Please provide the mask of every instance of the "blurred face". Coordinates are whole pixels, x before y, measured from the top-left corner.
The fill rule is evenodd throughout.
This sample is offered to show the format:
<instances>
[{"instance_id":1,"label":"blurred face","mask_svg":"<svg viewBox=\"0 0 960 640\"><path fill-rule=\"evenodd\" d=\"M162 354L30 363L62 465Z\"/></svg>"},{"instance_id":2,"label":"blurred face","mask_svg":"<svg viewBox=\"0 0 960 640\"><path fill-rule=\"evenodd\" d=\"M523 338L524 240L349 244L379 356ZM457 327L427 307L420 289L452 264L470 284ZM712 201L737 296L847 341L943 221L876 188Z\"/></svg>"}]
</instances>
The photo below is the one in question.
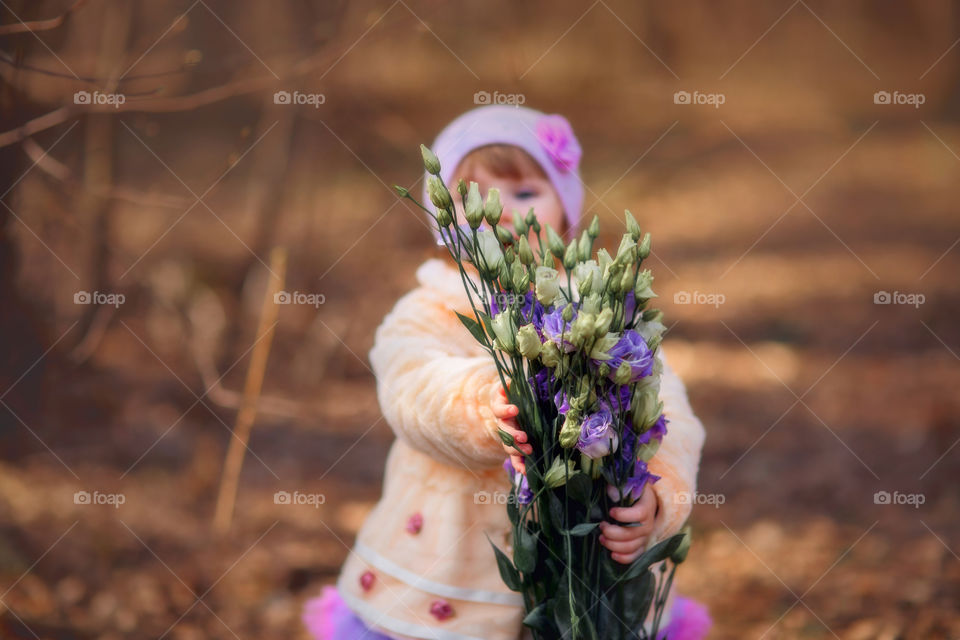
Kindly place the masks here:
<instances>
[{"instance_id":1,"label":"blurred face","mask_svg":"<svg viewBox=\"0 0 960 640\"><path fill-rule=\"evenodd\" d=\"M494 187L500 189L500 198L503 205L503 213L499 224L511 228L514 216L525 216L532 206L541 225L549 224L562 237L566 228L562 202L553 185L547 178L536 175L524 175L516 178L495 176L489 169L481 165L475 165L468 176L462 174L459 166L449 186L453 192L457 213L457 224L466 224L459 195L455 190L455 186L461 177L467 182L473 181L478 183L480 193L485 201L488 189ZM527 236L531 246L536 247L536 236L531 230ZM545 231L541 230L541 238L545 238Z\"/></svg>"}]
</instances>

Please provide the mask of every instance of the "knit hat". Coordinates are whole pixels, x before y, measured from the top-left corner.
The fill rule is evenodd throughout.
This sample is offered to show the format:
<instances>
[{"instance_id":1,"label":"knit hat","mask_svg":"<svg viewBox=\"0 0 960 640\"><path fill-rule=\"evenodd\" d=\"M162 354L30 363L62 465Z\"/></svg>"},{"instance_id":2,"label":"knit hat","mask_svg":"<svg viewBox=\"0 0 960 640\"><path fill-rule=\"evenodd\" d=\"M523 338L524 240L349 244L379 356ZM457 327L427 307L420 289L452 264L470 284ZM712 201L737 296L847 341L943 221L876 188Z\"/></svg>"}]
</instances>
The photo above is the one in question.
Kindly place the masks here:
<instances>
[{"instance_id":1,"label":"knit hat","mask_svg":"<svg viewBox=\"0 0 960 640\"><path fill-rule=\"evenodd\" d=\"M571 237L576 233L581 218L584 193L579 171L579 164L582 151L569 123L563 116L556 114L549 115L527 107L504 105L484 105L471 110L456 118L441 131L431 148L441 163L440 177L455 195L455 185L450 183L456 168L471 151L489 144L507 144L516 146L527 152L542 168L559 196ZM427 192L425 179L423 202L435 211ZM435 237L441 243L438 231L433 229ZM431 227L436 223L431 219Z\"/></svg>"}]
</instances>

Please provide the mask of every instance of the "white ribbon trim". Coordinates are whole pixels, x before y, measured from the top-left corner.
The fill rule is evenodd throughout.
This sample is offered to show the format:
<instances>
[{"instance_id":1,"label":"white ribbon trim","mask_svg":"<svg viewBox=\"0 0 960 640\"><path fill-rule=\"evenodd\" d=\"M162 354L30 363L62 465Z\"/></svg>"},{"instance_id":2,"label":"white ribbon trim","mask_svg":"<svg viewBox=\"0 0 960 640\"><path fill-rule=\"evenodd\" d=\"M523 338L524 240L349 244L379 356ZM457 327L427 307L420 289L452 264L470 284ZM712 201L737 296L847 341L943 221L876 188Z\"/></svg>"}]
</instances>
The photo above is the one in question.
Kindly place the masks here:
<instances>
[{"instance_id":1,"label":"white ribbon trim","mask_svg":"<svg viewBox=\"0 0 960 640\"><path fill-rule=\"evenodd\" d=\"M405 568L398 565L375 551L363 543L358 541L355 545L354 550L357 554L370 564L384 572L406 583L412 587L438 595L454 599L483 603L519 606L524 606L522 595L514 593L505 593L479 589L465 588L432 581Z\"/></svg>"},{"instance_id":2,"label":"white ribbon trim","mask_svg":"<svg viewBox=\"0 0 960 640\"><path fill-rule=\"evenodd\" d=\"M381 613L368 603L358 599L347 591L343 590L340 595L348 605L366 621L375 621L366 624L386 628L386 629L409 636L430 640L484 640L484 638L466 635L447 630L428 627L390 617Z\"/></svg>"}]
</instances>

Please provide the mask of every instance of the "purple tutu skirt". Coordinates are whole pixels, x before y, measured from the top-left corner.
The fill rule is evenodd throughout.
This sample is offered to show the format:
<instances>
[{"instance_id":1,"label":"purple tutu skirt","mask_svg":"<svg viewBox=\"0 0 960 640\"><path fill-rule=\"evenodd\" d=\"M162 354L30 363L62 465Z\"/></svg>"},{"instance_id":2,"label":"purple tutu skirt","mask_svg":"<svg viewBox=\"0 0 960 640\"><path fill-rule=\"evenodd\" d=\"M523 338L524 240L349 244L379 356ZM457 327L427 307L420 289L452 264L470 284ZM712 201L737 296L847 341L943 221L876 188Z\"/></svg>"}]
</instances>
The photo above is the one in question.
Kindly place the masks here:
<instances>
[{"instance_id":1,"label":"purple tutu skirt","mask_svg":"<svg viewBox=\"0 0 960 640\"><path fill-rule=\"evenodd\" d=\"M390 636L385 635L366 626L362 620L356 616L341 598L336 588L328 585L323 587L321 595L305 602L302 620L314 640L391 640ZM676 596L670 614L670 621L666 627L658 633L658 640L703 640L713 624L706 606L690 598Z\"/></svg>"}]
</instances>

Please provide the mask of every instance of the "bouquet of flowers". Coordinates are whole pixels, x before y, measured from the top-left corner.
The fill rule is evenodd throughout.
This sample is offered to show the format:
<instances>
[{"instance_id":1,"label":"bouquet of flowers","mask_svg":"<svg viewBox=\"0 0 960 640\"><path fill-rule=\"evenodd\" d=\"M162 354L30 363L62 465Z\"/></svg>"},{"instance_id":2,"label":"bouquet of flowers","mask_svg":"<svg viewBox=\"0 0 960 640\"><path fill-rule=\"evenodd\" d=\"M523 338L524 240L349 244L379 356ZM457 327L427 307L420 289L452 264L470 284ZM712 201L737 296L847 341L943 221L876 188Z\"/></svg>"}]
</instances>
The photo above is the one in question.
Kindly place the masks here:
<instances>
[{"instance_id":1,"label":"bouquet of flowers","mask_svg":"<svg viewBox=\"0 0 960 640\"><path fill-rule=\"evenodd\" d=\"M493 544L500 573L507 587L523 594L526 612L524 623L537 639L655 639L677 565L685 559L690 543L689 528L654 545L629 565L614 562L600 545L598 526L613 505L630 506L639 498L645 485L659 479L646 468L668 428L659 396L661 364L655 355L665 330L660 310L648 308L653 275L641 266L650 253L651 241L627 210L625 235L615 255L592 248L600 228L596 215L587 229L567 245L549 225L540 225L533 210L514 217L513 230L499 224L502 211L498 190L491 188L484 202L475 183L456 185L466 223L458 226L453 196L440 177L440 165L433 152L421 145L434 213L397 185L397 192L426 211L436 223L441 238L458 267L474 313L458 317L494 360L509 401L520 409L517 419L535 453L525 459L525 474L505 461L514 488L506 506L512 527L512 558ZM504 443L521 451L507 431L499 431ZM480 281L468 276L465 263L475 266ZM652 630L644 625L653 610ZM660 562L658 575L650 568Z\"/></svg>"}]
</instances>

